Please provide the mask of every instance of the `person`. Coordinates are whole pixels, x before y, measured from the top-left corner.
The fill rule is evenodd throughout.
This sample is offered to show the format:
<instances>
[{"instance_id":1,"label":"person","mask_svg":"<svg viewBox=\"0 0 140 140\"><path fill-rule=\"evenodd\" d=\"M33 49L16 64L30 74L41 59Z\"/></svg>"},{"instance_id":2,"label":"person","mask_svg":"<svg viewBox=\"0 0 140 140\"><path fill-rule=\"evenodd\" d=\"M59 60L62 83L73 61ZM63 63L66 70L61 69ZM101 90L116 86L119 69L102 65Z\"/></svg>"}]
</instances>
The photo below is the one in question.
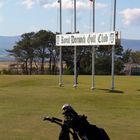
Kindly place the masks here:
<instances>
[{"instance_id":1,"label":"person","mask_svg":"<svg viewBox=\"0 0 140 140\"><path fill-rule=\"evenodd\" d=\"M62 114L64 115L64 125L63 123L62 128L59 135L59 140L70 140L69 132L73 131L72 136L73 134L73 140L110 140L109 136L107 134L103 128L99 128L95 125L90 124L87 120L87 117L84 115L80 115L70 106L72 105L66 104L62 106L62 112L63 110Z\"/></svg>"},{"instance_id":2,"label":"person","mask_svg":"<svg viewBox=\"0 0 140 140\"><path fill-rule=\"evenodd\" d=\"M77 63L77 79L80 71L80 60L78 58Z\"/></svg>"}]
</instances>

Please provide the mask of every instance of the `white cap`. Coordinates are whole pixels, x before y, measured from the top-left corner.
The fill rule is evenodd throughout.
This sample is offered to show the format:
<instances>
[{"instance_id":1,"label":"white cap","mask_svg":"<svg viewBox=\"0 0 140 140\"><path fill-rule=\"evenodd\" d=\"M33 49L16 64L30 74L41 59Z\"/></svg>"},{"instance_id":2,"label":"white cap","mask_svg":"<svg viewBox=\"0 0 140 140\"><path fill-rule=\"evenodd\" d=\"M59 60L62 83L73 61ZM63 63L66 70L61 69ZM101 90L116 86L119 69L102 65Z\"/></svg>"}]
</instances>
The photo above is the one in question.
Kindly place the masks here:
<instances>
[{"instance_id":1,"label":"white cap","mask_svg":"<svg viewBox=\"0 0 140 140\"><path fill-rule=\"evenodd\" d=\"M71 109L73 108L68 104L65 104L62 106L62 110Z\"/></svg>"}]
</instances>

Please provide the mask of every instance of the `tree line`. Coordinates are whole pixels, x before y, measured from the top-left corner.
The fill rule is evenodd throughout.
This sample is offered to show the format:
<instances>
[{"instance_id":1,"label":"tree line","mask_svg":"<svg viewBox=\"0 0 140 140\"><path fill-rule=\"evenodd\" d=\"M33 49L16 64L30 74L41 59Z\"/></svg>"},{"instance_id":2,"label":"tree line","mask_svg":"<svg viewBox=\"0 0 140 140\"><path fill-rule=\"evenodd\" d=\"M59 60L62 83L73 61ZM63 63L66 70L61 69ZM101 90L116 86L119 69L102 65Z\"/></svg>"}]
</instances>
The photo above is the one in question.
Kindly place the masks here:
<instances>
[{"instance_id":1,"label":"tree line","mask_svg":"<svg viewBox=\"0 0 140 140\"><path fill-rule=\"evenodd\" d=\"M54 33L50 31L43 30L41 30L37 32L31 32L23 34L22 34L20 39L16 44L11 50L7 50L9 53L9 55L13 56L15 59L14 63L9 67L9 73L20 74L25 74L29 75L34 74L57 74L59 70L59 47L55 46L55 33ZM96 47L95 68L95 74L106 75L110 75L111 71L112 51L112 46L98 46ZM123 70L125 62L126 63L139 63L140 65L140 52L133 52L133 51L129 49L125 51L124 51L122 46L116 44L115 49L115 74L123 74ZM92 48L89 46L85 46L83 47L77 47L77 60L79 63L78 67L79 71L79 74L91 74L92 64ZM62 51L63 69L63 74L73 74L74 64L73 66L74 54L74 48L72 47L63 47Z\"/></svg>"}]
</instances>

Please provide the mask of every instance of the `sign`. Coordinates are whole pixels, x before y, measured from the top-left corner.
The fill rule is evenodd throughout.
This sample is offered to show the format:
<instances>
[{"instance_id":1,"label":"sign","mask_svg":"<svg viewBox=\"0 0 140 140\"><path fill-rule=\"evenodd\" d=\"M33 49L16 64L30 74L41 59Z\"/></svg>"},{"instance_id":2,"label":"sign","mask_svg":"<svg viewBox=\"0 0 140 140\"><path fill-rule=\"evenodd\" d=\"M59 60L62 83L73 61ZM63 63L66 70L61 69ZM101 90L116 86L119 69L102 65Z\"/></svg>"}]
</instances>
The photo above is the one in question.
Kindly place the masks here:
<instances>
[{"instance_id":1,"label":"sign","mask_svg":"<svg viewBox=\"0 0 140 140\"><path fill-rule=\"evenodd\" d=\"M103 33L94 33L78 34L79 33L73 34L62 34L56 35L56 46L86 46L101 45L115 45L116 41L116 32L105 32Z\"/></svg>"}]
</instances>

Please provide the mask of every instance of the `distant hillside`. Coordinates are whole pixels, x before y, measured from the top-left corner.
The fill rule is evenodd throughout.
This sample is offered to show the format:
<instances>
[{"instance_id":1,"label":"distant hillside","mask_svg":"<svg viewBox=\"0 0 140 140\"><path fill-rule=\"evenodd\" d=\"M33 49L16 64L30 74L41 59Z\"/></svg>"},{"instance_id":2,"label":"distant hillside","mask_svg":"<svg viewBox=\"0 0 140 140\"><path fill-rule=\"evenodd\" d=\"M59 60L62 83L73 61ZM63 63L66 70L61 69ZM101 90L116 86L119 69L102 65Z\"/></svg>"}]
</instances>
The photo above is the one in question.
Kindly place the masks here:
<instances>
[{"instance_id":1,"label":"distant hillside","mask_svg":"<svg viewBox=\"0 0 140 140\"><path fill-rule=\"evenodd\" d=\"M138 50L136 51L140 51L140 40L134 40L126 39L122 39L121 42L122 47L123 46L125 50L127 49L131 49L135 51Z\"/></svg>"},{"instance_id":2,"label":"distant hillside","mask_svg":"<svg viewBox=\"0 0 140 140\"><path fill-rule=\"evenodd\" d=\"M12 59L6 54L9 54L5 51L8 49L12 49L13 47L20 38L20 36L11 36L13 37L5 36L0 36L0 60L6 60L4 59L8 60L6 59Z\"/></svg>"},{"instance_id":3,"label":"distant hillside","mask_svg":"<svg viewBox=\"0 0 140 140\"><path fill-rule=\"evenodd\" d=\"M0 60L11 59L7 54L9 54L5 51L8 49L12 49L16 42L20 40L20 36L14 36L10 37L6 36L0 36ZM140 50L140 40L134 40L126 39L122 39L121 42L122 47L123 45L124 50L128 49L132 49L134 51L138 50L139 52Z\"/></svg>"},{"instance_id":4,"label":"distant hillside","mask_svg":"<svg viewBox=\"0 0 140 140\"><path fill-rule=\"evenodd\" d=\"M11 49L20 38L20 36L15 36L11 37L7 36L0 36L0 50L1 48L6 49Z\"/></svg>"}]
</instances>

